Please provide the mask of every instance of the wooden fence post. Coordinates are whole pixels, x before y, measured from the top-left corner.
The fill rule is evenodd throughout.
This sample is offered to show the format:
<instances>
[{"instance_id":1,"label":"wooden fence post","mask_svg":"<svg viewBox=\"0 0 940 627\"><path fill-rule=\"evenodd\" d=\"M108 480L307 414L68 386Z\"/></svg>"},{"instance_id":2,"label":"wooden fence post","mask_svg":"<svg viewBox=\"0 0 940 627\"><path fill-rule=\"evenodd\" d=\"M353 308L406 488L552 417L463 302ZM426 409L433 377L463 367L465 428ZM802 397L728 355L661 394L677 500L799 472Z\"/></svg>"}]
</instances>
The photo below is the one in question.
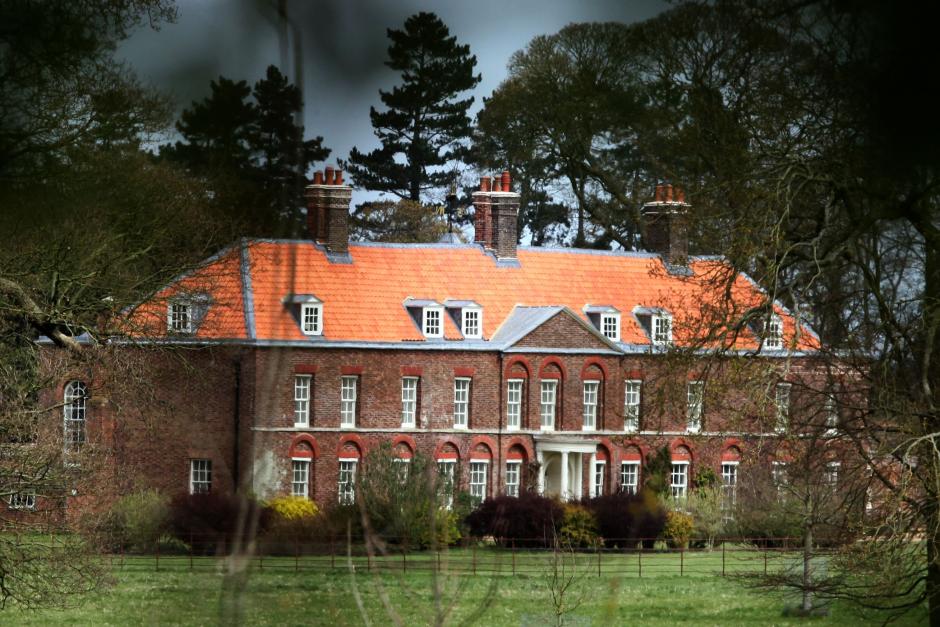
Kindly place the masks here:
<instances>
[{"instance_id":1,"label":"wooden fence post","mask_svg":"<svg viewBox=\"0 0 940 627\"><path fill-rule=\"evenodd\" d=\"M476 572L476 546L475 542L472 546L472 572L475 576Z\"/></svg>"},{"instance_id":2,"label":"wooden fence post","mask_svg":"<svg viewBox=\"0 0 940 627\"><path fill-rule=\"evenodd\" d=\"M511 542L512 560L512 574L515 575L516 573L516 551L514 538Z\"/></svg>"},{"instance_id":3,"label":"wooden fence post","mask_svg":"<svg viewBox=\"0 0 940 627\"><path fill-rule=\"evenodd\" d=\"M680 548L680 576L684 576L684 552L685 552L683 548Z\"/></svg>"},{"instance_id":4,"label":"wooden fence post","mask_svg":"<svg viewBox=\"0 0 940 627\"><path fill-rule=\"evenodd\" d=\"M642 578L642 555L643 549L642 544L641 544L638 551L638 577Z\"/></svg>"},{"instance_id":5,"label":"wooden fence post","mask_svg":"<svg viewBox=\"0 0 940 627\"><path fill-rule=\"evenodd\" d=\"M726 550L725 543L722 543L722 576L726 576Z\"/></svg>"}]
</instances>

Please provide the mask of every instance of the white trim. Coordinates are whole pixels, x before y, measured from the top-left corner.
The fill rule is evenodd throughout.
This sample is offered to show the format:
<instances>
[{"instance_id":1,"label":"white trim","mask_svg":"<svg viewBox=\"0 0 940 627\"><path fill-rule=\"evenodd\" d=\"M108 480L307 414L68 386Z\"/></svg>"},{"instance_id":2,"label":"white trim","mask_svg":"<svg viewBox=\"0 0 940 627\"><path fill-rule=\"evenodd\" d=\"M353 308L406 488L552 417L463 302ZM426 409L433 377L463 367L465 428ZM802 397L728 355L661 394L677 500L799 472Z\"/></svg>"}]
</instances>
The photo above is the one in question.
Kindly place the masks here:
<instances>
[{"instance_id":1,"label":"white trim","mask_svg":"<svg viewBox=\"0 0 940 627\"><path fill-rule=\"evenodd\" d=\"M525 379L521 378L513 378L507 380L506 397L506 431L517 432L521 430L524 404L525 384ZM512 385L517 383L519 384L518 397L519 395L517 408L518 412L516 418L518 423L514 425L510 423L510 403L511 393L510 389Z\"/></svg>"},{"instance_id":2,"label":"white trim","mask_svg":"<svg viewBox=\"0 0 940 627\"><path fill-rule=\"evenodd\" d=\"M618 312L606 312L600 314L600 332L611 341L619 342L621 337L621 314ZM605 328L605 322L611 318L614 322L613 336L607 334Z\"/></svg>"},{"instance_id":3,"label":"white trim","mask_svg":"<svg viewBox=\"0 0 940 627\"><path fill-rule=\"evenodd\" d=\"M461 309L461 331L464 337L468 339L481 339L483 335L483 312L482 307L466 307ZM476 320L477 332L475 333L467 333L467 313L475 313L477 318Z\"/></svg>"},{"instance_id":4,"label":"white trim","mask_svg":"<svg viewBox=\"0 0 940 627\"><path fill-rule=\"evenodd\" d=\"M309 302L300 304L300 320L301 330L305 335L312 336L318 336L323 334L323 304L318 302ZM306 315L308 311L313 311L313 323L312 327L308 329Z\"/></svg>"},{"instance_id":5,"label":"white trim","mask_svg":"<svg viewBox=\"0 0 940 627\"><path fill-rule=\"evenodd\" d=\"M426 338L440 338L444 337L444 307L440 305L422 307L422 332ZM429 324L429 318L431 313L436 313L437 323L437 331L433 332L428 332Z\"/></svg>"}]
</instances>

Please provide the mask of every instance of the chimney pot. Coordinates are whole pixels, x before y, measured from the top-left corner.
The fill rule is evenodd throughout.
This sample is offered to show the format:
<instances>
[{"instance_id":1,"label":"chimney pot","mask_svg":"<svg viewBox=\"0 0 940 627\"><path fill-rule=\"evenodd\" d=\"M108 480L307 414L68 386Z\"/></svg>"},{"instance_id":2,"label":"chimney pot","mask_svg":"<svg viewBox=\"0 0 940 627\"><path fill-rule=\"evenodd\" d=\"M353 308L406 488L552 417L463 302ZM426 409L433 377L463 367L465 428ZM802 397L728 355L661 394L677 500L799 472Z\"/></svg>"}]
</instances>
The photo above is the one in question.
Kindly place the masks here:
<instances>
[{"instance_id":1,"label":"chimney pot","mask_svg":"<svg viewBox=\"0 0 940 627\"><path fill-rule=\"evenodd\" d=\"M670 183L665 186L665 202L673 202L673 187Z\"/></svg>"},{"instance_id":2,"label":"chimney pot","mask_svg":"<svg viewBox=\"0 0 940 627\"><path fill-rule=\"evenodd\" d=\"M511 191L511 179L509 170L503 170L501 177L501 183L502 191L507 192Z\"/></svg>"},{"instance_id":3,"label":"chimney pot","mask_svg":"<svg viewBox=\"0 0 940 627\"><path fill-rule=\"evenodd\" d=\"M487 176L481 177L481 191L488 192L492 190L491 183L491 177Z\"/></svg>"},{"instance_id":4,"label":"chimney pot","mask_svg":"<svg viewBox=\"0 0 940 627\"><path fill-rule=\"evenodd\" d=\"M664 185L660 184L656 184L654 201L658 202L662 202L665 198L664 189Z\"/></svg>"},{"instance_id":5,"label":"chimney pot","mask_svg":"<svg viewBox=\"0 0 940 627\"><path fill-rule=\"evenodd\" d=\"M648 250L659 254L668 269L687 266L688 260L688 207L685 203L685 194L683 190L670 184L656 185L654 201L644 206L642 210L642 231L644 246Z\"/></svg>"},{"instance_id":6,"label":"chimney pot","mask_svg":"<svg viewBox=\"0 0 940 627\"><path fill-rule=\"evenodd\" d=\"M334 183L333 179L334 175L333 167L327 165L325 169L324 184L327 185L333 185Z\"/></svg>"},{"instance_id":7,"label":"chimney pot","mask_svg":"<svg viewBox=\"0 0 940 627\"><path fill-rule=\"evenodd\" d=\"M313 184L316 185L322 185L323 183L323 174L321 171L318 171L314 172Z\"/></svg>"},{"instance_id":8,"label":"chimney pot","mask_svg":"<svg viewBox=\"0 0 940 627\"><path fill-rule=\"evenodd\" d=\"M343 171L339 169L338 168L335 172L334 180L334 184L337 185L343 185Z\"/></svg>"},{"instance_id":9,"label":"chimney pot","mask_svg":"<svg viewBox=\"0 0 940 627\"><path fill-rule=\"evenodd\" d=\"M677 202L681 203L685 203L685 193L683 189L677 187L676 190L676 198Z\"/></svg>"}]
</instances>

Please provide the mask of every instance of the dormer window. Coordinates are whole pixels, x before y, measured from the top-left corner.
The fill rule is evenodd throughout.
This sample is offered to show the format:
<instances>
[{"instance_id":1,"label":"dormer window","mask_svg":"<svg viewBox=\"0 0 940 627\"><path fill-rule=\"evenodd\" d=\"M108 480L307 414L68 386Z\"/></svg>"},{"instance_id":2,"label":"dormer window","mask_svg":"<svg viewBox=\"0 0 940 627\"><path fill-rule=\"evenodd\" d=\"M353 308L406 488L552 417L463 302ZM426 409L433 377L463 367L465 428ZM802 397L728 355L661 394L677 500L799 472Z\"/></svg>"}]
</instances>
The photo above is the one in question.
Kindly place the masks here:
<instances>
[{"instance_id":1,"label":"dormer window","mask_svg":"<svg viewBox=\"0 0 940 627\"><path fill-rule=\"evenodd\" d=\"M772 313L767 321L766 320L763 341L763 348L770 350L781 350L783 347L783 327L782 320L780 316Z\"/></svg>"},{"instance_id":2,"label":"dormer window","mask_svg":"<svg viewBox=\"0 0 940 627\"><path fill-rule=\"evenodd\" d=\"M479 308L464 308L462 311L462 323L461 327L464 338L477 339L482 338L482 310Z\"/></svg>"},{"instance_id":3,"label":"dormer window","mask_svg":"<svg viewBox=\"0 0 940 627\"><path fill-rule=\"evenodd\" d=\"M423 308L423 318L422 330L424 335L429 338L438 338L443 337L443 308L439 306L427 306Z\"/></svg>"},{"instance_id":4,"label":"dormer window","mask_svg":"<svg viewBox=\"0 0 940 627\"><path fill-rule=\"evenodd\" d=\"M601 330L604 336L613 341L620 341L620 313L614 314L603 314L601 317Z\"/></svg>"},{"instance_id":5,"label":"dormer window","mask_svg":"<svg viewBox=\"0 0 940 627\"><path fill-rule=\"evenodd\" d=\"M300 315L302 331L306 335L322 335L323 325L322 321L323 309L322 303L302 303L300 311Z\"/></svg>"},{"instance_id":6,"label":"dormer window","mask_svg":"<svg viewBox=\"0 0 940 627\"><path fill-rule=\"evenodd\" d=\"M620 342L621 316L619 310L611 306L586 305L583 310L587 315L592 324L608 339L616 342Z\"/></svg>"},{"instance_id":7,"label":"dormer window","mask_svg":"<svg viewBox=\"0 0 940 627\"><path fill-rule=\"evenodd\" d=\"M299 324L302 334L309 336L321 336L324 330L323 311L324 313L323 302L314 295L310 294L290 294L282 300L290 309L292 315Z\"/></svg>"},{"instance_id":8,"label":"dormer window","mask_svg":"<svg viewBox=\"0 0 940 627\"><path fill-rule=\"evenodd\" d=\"M169 304L168 323L168 330L177 333L192 333L192 322L191 307L189 303L183 302L173 302Z\"/></svg>"},{"instance_id":9,"label":"dormer window","mask_svg":"<svg viewBox=\"0 0 940 627\"><path fill-rule=\"evenodd\" d=\"M209 303L209 297L203 293L173 298L168 304L167 317L167 326L168 332L178 334L191 334L196 332L207 311Z\"/></svg>"},{"instance_id":10,"label":"dormer window","mask_svg":"<svg viewBox=\"0 0 940 627\"><path fill-rule=\"evenodd\" d=\"M672 318L671 314L664 312L658 312L651 315L651 341L654 346L667 346L671 345L673 340L672 333Z\"/></svg>"}]
</instances>

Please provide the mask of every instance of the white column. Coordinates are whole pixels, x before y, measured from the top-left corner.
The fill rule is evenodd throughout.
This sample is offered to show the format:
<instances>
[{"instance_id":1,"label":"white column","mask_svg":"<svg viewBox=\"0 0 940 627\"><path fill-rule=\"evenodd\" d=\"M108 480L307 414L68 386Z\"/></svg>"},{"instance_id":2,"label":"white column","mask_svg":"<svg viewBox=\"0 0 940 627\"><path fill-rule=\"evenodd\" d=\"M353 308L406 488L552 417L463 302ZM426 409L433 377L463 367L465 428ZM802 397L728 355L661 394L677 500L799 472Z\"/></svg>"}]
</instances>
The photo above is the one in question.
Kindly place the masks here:
<instances>
[{"instance_id":1,"label":"white column","mask_svg":"<svg viewBox=\"0 0 940 627\"><path fill-rule=\"evenodd\" d=\"M544 456L542 451L537 451L537 460L539 464L538 485L538 492L541 496L544 494L545 484L545 465Z\"/></svg>"},{"instance_id":2,"label":"white column","mask_svg":"<svg viewBox=\"0 0 940 627\"><path fill-rule=\"evenodd\" d=\"M576 476L576 488L574 491L577 499L581 498L583 494L583 456L582 452L577 454Z\"/></svg>"},{"instance_id":3,"label":"white column","mask_svg":"<svg viewBox=\"0 0 940 627\"><path fill-rule=\"evenodd\" d=\"M561 451L561 466L560 495L562 500L568 500L571 493L569 483L569 471L568 467L569 453L566 451Z\"/></svg>"},{"instance_id":4,"label":"white column","mask_svg":"<svg viewBox=\"0 0 940 627\"><path fill-rule=\"evenodd\" d=\"M593 498L593 497L598 496L595 492L595 486L594 477L596 462L596 453L592 453L590 456L589 469L589 496Z\"/></svg>"}]
</instances>

